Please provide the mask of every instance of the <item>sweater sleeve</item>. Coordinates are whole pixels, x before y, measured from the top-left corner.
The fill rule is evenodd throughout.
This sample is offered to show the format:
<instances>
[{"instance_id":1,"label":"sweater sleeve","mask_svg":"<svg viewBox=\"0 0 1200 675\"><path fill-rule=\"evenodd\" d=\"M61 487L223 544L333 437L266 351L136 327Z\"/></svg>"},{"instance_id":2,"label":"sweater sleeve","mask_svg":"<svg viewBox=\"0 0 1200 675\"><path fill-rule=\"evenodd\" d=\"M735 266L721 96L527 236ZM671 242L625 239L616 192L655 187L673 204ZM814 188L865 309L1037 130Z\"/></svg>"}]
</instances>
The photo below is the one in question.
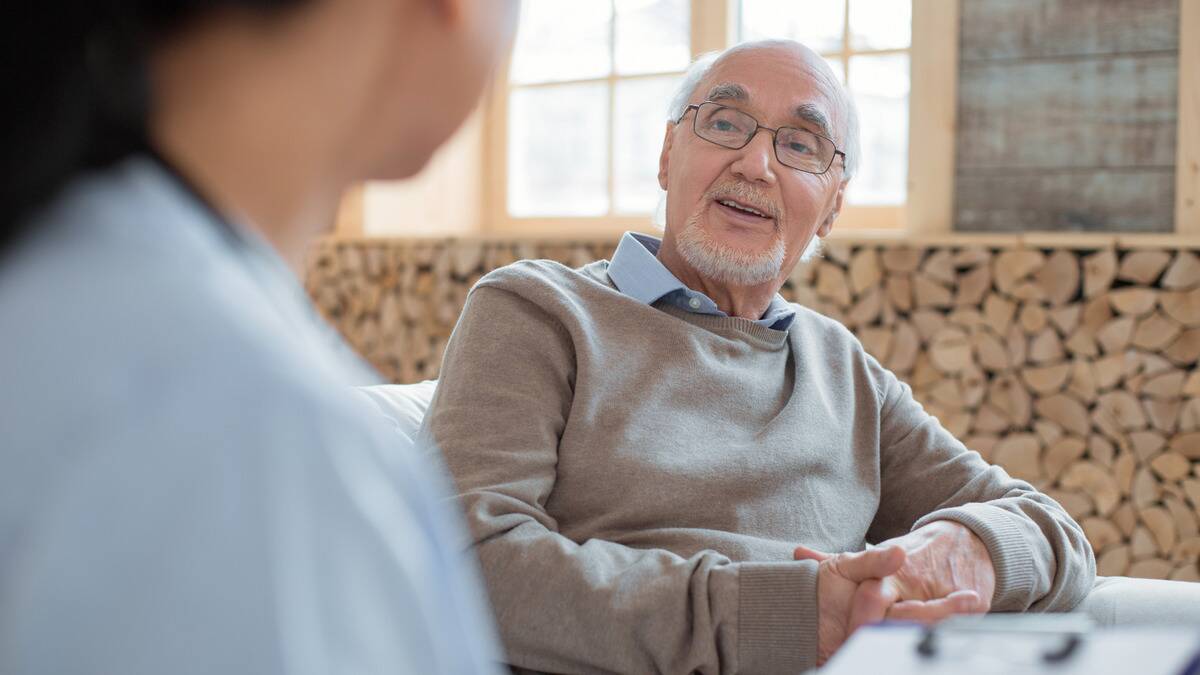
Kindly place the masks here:
<instances>
[{"instance_id":1,"label":"sweater sleeve","mask_svg":"<svg viewBox=\"0 0 1200 675\"><path fill-rule=\"evenodd\" d=\"M993 611L1066 611L1072 609L1091 589L1095 576L1094 554L1080 526L1053 500L1026 482L1012 478L1000 467L988 464L978 453L968 450L914 399L910 387L871 359L873 374L881 381L880 446L881 497L879 511L868 535L869 541L879 541L899 535L935 520L953 520L971 529L985 544L996 570L996 587L992 602Z\"/></svg>"},{"instance_id":2,"label":"sweater sleeve","mask_svg":"<svg viewBox=\"0 0 1200 675\"><path fill-rule=\"evenodd\" d=\"M509 662L519 667L552 672L689 672L716 673L797 672L816 665L816 564L809 562L735 563L711 550L684 557L662 549L640 549L596 538L577 542L563 535L546 507L555 487L558 446L572 408L575 362L572 338L560 322L536 303L503 289L480 284L471 294L446 351L438 387L420 434L423 442L443 452L478 555Z\"/></svg>"}]
</instances>

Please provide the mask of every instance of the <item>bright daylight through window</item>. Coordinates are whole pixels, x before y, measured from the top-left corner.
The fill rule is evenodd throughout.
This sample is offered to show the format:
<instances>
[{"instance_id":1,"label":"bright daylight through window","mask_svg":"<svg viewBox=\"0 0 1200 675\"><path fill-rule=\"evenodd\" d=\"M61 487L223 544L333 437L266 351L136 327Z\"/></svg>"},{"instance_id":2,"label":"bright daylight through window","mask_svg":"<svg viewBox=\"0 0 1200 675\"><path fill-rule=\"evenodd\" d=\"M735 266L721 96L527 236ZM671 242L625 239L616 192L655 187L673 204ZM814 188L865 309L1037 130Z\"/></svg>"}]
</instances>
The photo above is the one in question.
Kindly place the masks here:
<instances>
[{"instance_id":1,"label":"bright daylight through window","mask_svg":"<svg viewBox=\"0 0 1200 675\"><path fill-rule=\"evenodd\" d=\"M525 0L509 78L508 209L511 216L600 216L616 213L649 213L658 201L657 158L665 128L667 100L689 61L689 2L685 0L631 0L568 2L557 0Z\"/></svg>"}]
</instances>

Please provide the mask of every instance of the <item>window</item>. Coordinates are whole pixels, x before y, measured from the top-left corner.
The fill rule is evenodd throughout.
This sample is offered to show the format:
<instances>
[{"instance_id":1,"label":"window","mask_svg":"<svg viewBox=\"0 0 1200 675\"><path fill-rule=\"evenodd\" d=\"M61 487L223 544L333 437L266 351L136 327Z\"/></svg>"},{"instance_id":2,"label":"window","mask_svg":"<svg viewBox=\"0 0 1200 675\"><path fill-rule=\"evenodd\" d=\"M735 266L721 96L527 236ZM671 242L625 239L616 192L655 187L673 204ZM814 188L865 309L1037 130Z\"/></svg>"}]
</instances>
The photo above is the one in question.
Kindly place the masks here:
<instances>
[{"instance_id":1,"label":"window","mask_svg":"<svg viewBox=\"0 0 1200 675\"><path fill-rule=\"evenodd\" d=\"M659 199L657 176L659 151L666 126L667 103L691 57L688 0L525 0L506 86L505 134L507 139L505 208L509 217L516 219L551 217L597 218L651 213Z\"/></svg>"},{"instance_id":2,"label":"window","mask_svg":"<svg viewBox=\"0 0 1200 675\"><path fill-rule=\"evenodd\" d=\"M568 223L572 232L597 233L645 227L660 198L656 171L669 98L693 56L742 41L769 38L792 38L811 46L827 58L859 102L864 160L850 188L839 224L843 227L901 228L907 195L908 161L909 79L912 3L905 0L526 0L507 76L499 85L490 121L493 175L503 176L502 185L490 192L489 230L559 232Z\"/></svg>"},{"instance_id":3,"label":"window","mask_svg":"<svg viewBox=\"0 0 1200 675\"><path fill-rule=\"evenodd\" d=\"M907 0L821 0L817 2L798 2L794 0L740 0L739 37L741 41L780 38L795 39L822 54L852 93L859 110L863 161L847 192L846 201L849 206L901 206L905 203L908 155L909 49L911 44L912 4Z\"/></svg>"}]
</instances>

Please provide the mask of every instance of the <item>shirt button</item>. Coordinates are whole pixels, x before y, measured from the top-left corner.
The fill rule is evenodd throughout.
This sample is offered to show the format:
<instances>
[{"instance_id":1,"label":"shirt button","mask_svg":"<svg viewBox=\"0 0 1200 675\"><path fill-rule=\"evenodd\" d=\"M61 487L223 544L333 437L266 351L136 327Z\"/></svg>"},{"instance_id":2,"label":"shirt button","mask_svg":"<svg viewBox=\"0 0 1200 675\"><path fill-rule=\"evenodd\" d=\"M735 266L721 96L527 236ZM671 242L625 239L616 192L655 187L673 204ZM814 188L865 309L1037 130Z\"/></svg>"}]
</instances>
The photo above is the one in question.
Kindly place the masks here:
<instances>
[{"instance_id":1,"label":"shirt button","mask_svg":"<svg viewBox=\"0 0 1200 675\"><path fill-rule=\"evenodd\" d=\"M695 297L689 298L688 305L693 309L697 309L701 306L701 301Z\"/></svg>"}]
</instances>

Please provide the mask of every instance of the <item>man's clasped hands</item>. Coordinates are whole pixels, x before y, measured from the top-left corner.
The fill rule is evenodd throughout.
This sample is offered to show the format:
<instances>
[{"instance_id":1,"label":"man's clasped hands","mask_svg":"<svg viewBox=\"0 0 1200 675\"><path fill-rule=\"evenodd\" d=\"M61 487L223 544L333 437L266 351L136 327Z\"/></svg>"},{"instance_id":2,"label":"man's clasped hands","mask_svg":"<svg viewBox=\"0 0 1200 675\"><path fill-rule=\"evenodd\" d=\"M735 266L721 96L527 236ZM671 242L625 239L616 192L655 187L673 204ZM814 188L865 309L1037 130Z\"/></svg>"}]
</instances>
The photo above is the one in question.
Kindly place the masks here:
<instances>
[{"instance_id":1,"label":"man's clasped hands","mask_svg":"<svg viewBox=\"0 0 1200 675\"><path fill-rule=\"evenodd\" d=\"M795 560L818 560L818 664L823 664L858 627L885 619L933 623L953 615L986 613L990 608L995 586L995 572L991 558L983 541L968 528L954 521L938 520L861 552L830 554L800 546L795 549Z\"/></svg>"}]
</instances>

